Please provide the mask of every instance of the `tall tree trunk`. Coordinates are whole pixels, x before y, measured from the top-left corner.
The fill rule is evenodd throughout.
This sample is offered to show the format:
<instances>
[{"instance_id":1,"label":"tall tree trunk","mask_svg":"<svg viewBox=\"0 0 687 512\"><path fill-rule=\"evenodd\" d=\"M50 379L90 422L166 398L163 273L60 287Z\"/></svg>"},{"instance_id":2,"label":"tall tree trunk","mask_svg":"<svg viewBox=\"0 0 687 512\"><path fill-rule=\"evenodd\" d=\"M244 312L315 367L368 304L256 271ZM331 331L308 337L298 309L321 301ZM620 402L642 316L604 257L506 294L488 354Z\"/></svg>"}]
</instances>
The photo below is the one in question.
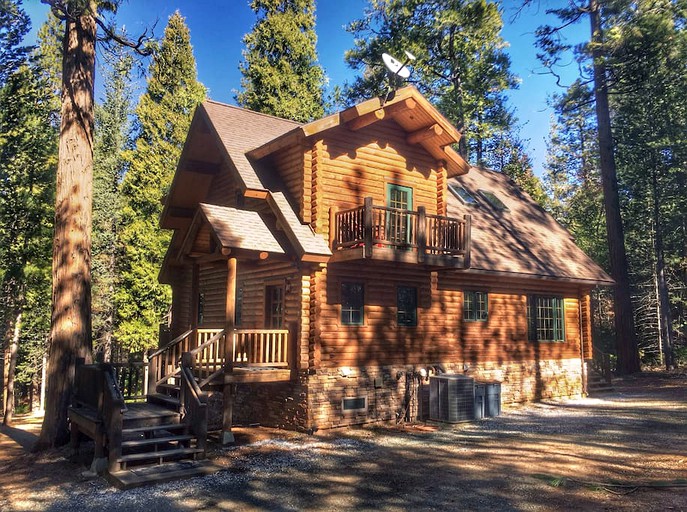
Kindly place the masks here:
<instances>
[{"instance_id":1,"label":"tall tree trunk","mask_svg":"<svg viewBox=\"0 0 687 512\"><path fill-rule=\"evenodd\" d=\"M66 443L69 438L67 411L73 386L76 358L90 359L92 346L90 313L91 301L90 290L91 222L93 148L93 111L96 25L92 15L95 11L95 3L90 1L83 11L66 20L63 54L63 79L61 124L56 192L55 230L53 252L53 299L45 417L36 450Z\"/></svg>"},{"instance_id":2,"label":"tall tree trunk","mask_svg":"<svg viewBox=\"0 0 687 512\"><path fill-rule=\"evenodd\" d=\"M656 275L658 296L659 314L659 327L661 330L661 334L660 338L663 343L663 351L666 369L671 370L674 365L672 320L668 289L665 273L665 264L663 240L661 228L660 209L657 173L654 162L651 172L652 185L653 213L655 229L654 247L656 266Z\"/></svg>"},{"instance_id":3,"label":"tall tree trunk","mask_svg":"<svg viewBox=\"0 0 687 512\"><path fill-rule=\"evenodd\" d=\"M19 339L21 328L21 320L22 314L21 309L17 309L14 314L13 323L12 338L9 350L9 357L7 383L6 397L3 424L7 426L12 426L13 420L15 397L14 388Z\"/></svg>"},{"instance_id":4,"label":"tall tree trunk","mask_svg":"<svg viewBox=\"0 0 687 512\"><path fill-rule=\"evenodd\" d=\"M601 48L603 40L599 0L590 0L589 5L594 82L594 90L599 142L600 162L609 250L611 274L616 284L614 290L614 318L616 334L617 370L621 375L640 371L640 365L631 299L627 258L624 243L624 235L618 195L618 187L611 126L605 63Z\"/></svg>"}]
</instances>

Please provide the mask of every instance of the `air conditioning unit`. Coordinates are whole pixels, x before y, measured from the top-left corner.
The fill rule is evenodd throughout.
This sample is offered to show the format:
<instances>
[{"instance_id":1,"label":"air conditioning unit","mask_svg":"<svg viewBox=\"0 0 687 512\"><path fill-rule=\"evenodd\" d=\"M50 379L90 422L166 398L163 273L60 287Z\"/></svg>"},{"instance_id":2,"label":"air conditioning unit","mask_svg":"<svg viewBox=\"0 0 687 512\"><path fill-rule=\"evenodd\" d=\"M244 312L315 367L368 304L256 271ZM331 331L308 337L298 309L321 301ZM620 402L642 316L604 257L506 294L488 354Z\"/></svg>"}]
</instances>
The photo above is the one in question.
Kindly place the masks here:
<instances>
[{"instance_id":1,"label":"air conditioning unit","mask_svg":"<svg viewBox=\"0 0 687 512\"><path fill-rule=\"evenodd\" d=\"M460 422L474 419L474 412L475 392L474 379L466 376L453 374L442 374L430 377L430 419L437 421L450 422Z\"/></svg>"}]
</instances>

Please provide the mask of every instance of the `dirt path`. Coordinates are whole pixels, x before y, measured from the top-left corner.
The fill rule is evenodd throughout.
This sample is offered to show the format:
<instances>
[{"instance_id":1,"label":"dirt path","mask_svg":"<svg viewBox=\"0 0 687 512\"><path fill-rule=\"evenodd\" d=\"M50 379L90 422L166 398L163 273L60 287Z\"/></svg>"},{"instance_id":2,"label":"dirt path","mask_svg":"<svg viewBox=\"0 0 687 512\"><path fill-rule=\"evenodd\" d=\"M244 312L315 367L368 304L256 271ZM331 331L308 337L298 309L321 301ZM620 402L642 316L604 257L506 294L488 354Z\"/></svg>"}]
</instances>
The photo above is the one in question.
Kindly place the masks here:
<instances>
[{"instance_id":1,"label":"dirt path","mask_svg":"<svg viewBox=\"0 0 687 512\"><path fill-rule=\"evenodd\" d=\"M216 453L217 463L226 468L216 475L144 489L120 492L108 486L104 480L83 481L78 475L84 468L66 461L60 450L39 456L23 454L0 429L0 510L170 510L532 510L687 510L687 377L649 375L616 383L616 391L594 399L535 404L509 409L499 418L454 426L340 430L313 436L253 429L261 440ZM16 431L8 435L21 438Z\"/></svg>"}]
</instances>

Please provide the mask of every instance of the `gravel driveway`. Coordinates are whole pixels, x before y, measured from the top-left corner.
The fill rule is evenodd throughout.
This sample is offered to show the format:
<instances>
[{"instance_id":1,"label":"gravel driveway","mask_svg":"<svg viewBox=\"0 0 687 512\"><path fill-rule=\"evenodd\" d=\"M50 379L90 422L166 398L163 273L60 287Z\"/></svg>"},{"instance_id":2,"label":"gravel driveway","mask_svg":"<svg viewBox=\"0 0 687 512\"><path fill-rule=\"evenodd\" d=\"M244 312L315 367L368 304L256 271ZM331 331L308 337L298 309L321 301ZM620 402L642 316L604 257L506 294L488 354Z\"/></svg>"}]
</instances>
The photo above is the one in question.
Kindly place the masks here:
<instances>
[{"instance_id":1,"label":"gravel driveway","mask_svg":"<svg viewBox=\"0 0 687 512\"><path fill-rule=\"evenodd\" d=\"M215 452L216 461L223 469L215 475L128 491L115 490L102 479L83 481L78 475L83 468L66 461L61 450L35 456L8 449L18 431L0 430L0 462L4 468L0 473L0 510L141 510L156 511L221 510L603 510L687 510L687 376L647 374L614 383L617 391L589 399L541 403L505 409L502 417L457 425L364 428L331 431L312 436L262 429L250 429L245 445Z\"/></svg>"}]
</instances>

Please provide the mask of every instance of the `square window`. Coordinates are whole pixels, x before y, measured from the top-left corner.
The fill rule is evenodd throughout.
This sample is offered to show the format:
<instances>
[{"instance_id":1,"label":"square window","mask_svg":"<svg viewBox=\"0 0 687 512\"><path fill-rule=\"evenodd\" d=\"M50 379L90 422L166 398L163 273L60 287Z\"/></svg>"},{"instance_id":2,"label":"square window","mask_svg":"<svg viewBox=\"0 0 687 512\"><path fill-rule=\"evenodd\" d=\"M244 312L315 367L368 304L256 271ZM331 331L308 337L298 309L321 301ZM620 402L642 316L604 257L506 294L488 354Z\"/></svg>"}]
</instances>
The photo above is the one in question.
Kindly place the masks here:
<instances>
[{"instance_id":1,"label":"square window","mask_svg":"<svg viewBox=\"0 0 687 512\"><path fill-rule=\"evenodd\" d=\"M531 341L552 342L565 342L564 300L562 297L548 296L529 296L527 309L528 321L529 337Z\"/></svg>"},{"instance_id":2,"label":"square window","mask_svg":"<svg viewBox=\"0 0 687 512\"><path fill-rule=\"evenodd\" d=\"M479 205L476 199L463 187L459 185L453 184L449 184L448 188L452 193L455 196L465 205L475 206Z\"/></svg>"},{"instance_id":3,"label":"square window","mask_svg":"<svg viewBox=\"0 0 687 512\"><path fill-rule=\"evenodd\" d=\"M412 327L417 326L417 287L398 286L397 291L397 324L400 326L405 326Z\"/></svg>"},{"instance_id":4,"label":"square window","mask_svg":"<svg viewBox=\"0 0 687 512\"><path fill-rule=\"evenodd\" d=\"M341 321L342 325L362 325L364 318L364 285L361 283L341 283Z\"/></svg>"},{"instance_id":5,"label":"square window","mask_svg":"<svg viewBox=\"0 0 687 512\"><path fill-rule=\"evenodd\" d=\"M467 321L488 321L488 292L470 291L465 291L463 294L464 298L463 319Z\"/></svg>"}]
</instances>

